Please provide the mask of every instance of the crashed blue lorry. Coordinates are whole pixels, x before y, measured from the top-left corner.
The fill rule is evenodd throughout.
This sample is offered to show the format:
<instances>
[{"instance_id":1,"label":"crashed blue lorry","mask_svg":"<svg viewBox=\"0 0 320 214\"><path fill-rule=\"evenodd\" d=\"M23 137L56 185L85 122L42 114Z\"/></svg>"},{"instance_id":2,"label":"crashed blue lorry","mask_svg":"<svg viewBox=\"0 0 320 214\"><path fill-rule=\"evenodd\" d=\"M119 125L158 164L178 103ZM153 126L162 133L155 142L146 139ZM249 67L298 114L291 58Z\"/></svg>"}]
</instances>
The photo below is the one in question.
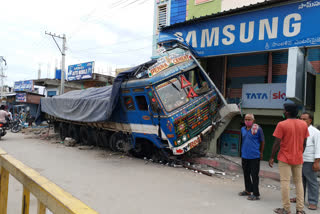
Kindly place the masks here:
<instances>
[{"instance_id":1,"label":"crashed blue lorry","mask_svg":"<svg viewBox=\"0 0 320 214\"><path fill-rule=\"evenodd\" d=\"M62 95L49 98L41 98L40 108L42 120L48 120L59 134L62 141L66 137L70 137L83 144L92 144L107 147L114 151L132 151L138 154L147 149L154 148L168 152L174 155L181 155L201 145L208 145L209 137L214 131L216 122L220 120L219 110L226 102L214 84L193 55L187 48L178 47L163 51L160 58L145 63L119 74L116 78L113 85L100 88L90 88L83 90L71 91Z\"/></svg>"}]
</instances>

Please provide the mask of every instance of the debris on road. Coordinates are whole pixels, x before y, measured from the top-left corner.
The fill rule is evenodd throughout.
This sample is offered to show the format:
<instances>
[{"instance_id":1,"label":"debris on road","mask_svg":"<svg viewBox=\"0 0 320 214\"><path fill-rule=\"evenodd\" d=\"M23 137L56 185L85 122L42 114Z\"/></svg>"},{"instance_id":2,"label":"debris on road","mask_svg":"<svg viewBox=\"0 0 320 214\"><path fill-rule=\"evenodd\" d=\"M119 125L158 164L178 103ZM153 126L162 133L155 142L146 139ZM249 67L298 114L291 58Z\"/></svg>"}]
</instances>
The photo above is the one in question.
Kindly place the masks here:
<instances>
[{"instance_id":1,"label":"debris on road","mask_svg":"<svg viewBox=\"0 0 320 214\"><path fill-rule=\"evenodd\" d=\"M91 150L95 147L93 146L78 146L78 149L83 150Z\"/></svg>"}]
</instances>

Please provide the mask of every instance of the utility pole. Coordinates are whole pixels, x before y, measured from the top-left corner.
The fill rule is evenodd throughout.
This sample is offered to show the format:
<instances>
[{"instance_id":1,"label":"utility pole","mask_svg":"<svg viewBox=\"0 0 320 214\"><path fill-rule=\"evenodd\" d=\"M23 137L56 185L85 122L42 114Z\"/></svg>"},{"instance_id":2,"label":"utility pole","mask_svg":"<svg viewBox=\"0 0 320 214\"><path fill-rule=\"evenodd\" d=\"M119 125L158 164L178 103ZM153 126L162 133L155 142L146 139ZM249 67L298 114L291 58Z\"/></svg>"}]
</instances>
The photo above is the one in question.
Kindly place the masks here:
<instances>
[{"instance_id":1,"label":"utility pole","mask_svg":"<svg viewBox=\"0 0 320 214\"><path fill-rule=\"evenodd\" d=\"M41 79L41 63L39 63L38 75L38 79Z\"/></svg>"},{"instance_id":2,"label":"utility pole","mask_svg":"<svg viewBox=\"0 0 320 214\"><path fill-rule=\"evenodd\" d=\"M5 77L4 73L4 69L7 65L7 63L3 56L0 56L0 70L1 74L0 72L1 84L1 102L2 104L3 94L3 80ZM4 62L4 67L3 65Z\"/></svg>"},{"instance_id":3,"label":"utility pole","mask_svg":"<svg viewBox=\"0 0 320 214\"><path fill-rule=\"evenodd\" d=\"M60 94L63 94L64 92L64 84L65 78L64 74L65 70L65 59L66 43L66 37L64 33L62 36L50 33L45 32L46 35L52 36L52 37L58 48L62 56L61 74L61 81ZM62 43L62 48L60 48L60 47L56 41L55 38L59 38L63 40Z\"/></svg>"}]
</instances>

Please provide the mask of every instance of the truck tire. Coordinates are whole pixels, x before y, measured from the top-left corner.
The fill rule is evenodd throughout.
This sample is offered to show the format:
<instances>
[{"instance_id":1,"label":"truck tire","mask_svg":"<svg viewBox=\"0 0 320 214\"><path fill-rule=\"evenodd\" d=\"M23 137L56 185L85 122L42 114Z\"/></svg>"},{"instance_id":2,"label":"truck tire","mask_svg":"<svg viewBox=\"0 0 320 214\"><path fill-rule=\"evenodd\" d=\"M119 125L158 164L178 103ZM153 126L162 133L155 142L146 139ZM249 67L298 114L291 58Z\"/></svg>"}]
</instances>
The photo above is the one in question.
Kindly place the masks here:
<instances>
[{"instance_id":1,"label":"truck tire","mask_svg":"<svg viewBox=\"0 0 320 214\"><path fill-rule=\"evenodd\" d=\"M89 128L84 126L81 126L80 129L79 134L80 132L80 142L85 145L89 145L90 144L91 134Z\"/></svg>"},{"instance_id":2,"label":"truck tire","mask_svg":"<svg viewBox=\"0 0 320 214\"><path fill-rule=\"evenodd\" d=\"M91 145L98 146L98 135L99 131L95 129L91 129L89 130L89 134L91 137L89 140L89 144Z\"/></svg>"},{"instance_id":3,"label":"truck tire","mask_svg":"<svg viewBox=\"0 0 320 214\"><path fill-rule=\"evenodd\" d=\"M80 129L77 125L69 124L68 129L68 136L70 136L72 138L78 143L80 142Z\"/></svg>"},{"instance_id":4,"label":"truck tire","mask_svg":"<svg viewBox=\"0 0 320 214\"><path fill-rule=\"evenodd\" d=\"M125 135L121 132L116 132L112 134L110 138L110 144L109 142L110 148L111 150L117 152L125 152L127 145L125 145L129 143L128 141L127 143L126 135Z\"/></svg>"},{"instance_id":5,"label":"truck tire","mask_svg":"<svg viewBox=\"0 0 320 214\"><path fill-rule=\"evenodd\" d=\"M67 136L67 127L64 123L60 123L59 126L59 132L60 140L63 141L64 141Z\"/></svg>"},{"instance_id":6,"label":"truck tire","mask_svg":"<svg viewBox=\"0 0 320 214\"><path fill-rule=\"evenodd\" d=\"M54 133L59 133L59 123L53 123L54 131Z\"/></svg>"},{"instance_id":7,"label":"truck tire","mask_svg":"<svg viewBox=\"0 0 320 214\"><path fill-rule=\"evenodd\" d=\"M98 134L98 136L97 140L98 146L105 148L110 148L109 146L108 133L105 131L99 131Z\"/></svg>"},{"instance_id":8,"label":"truck tire","mask_svg":"<svg viewBox=\"0 0 320 214\"><path fill-rule=\"evenodd\" d=\"M130 153L134 156L138 158L143 158L145 157L149 159L153 157L152 156L154 152L153 144L149 141L144 139L136 139L136 143L134 148L130 150Z\"/></svg>"}]
</instances>

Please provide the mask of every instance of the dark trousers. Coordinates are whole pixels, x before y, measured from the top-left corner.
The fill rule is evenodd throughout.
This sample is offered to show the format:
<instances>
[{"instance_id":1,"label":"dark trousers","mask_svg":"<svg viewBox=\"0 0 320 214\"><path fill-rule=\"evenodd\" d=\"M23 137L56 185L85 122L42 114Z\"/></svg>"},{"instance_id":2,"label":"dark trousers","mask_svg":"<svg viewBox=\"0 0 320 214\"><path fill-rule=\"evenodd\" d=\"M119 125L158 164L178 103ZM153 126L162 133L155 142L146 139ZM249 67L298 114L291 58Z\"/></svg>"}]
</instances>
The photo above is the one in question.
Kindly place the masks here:
<instances>
[{"instance_id":1,"label":"dark trousers","mask_svg":"<svg viewBox=\"0 0 320 214\"><path fill-rule=\"evenodd\" d=\"M244 176L245 189L246 191L251 193L252 192L254 196L260 196L259 189L259 179L260 163L260 159L246 159L242 158L242 165Z\"/></svg>"},{"instance_id":2,"label":"dark trousers","mask_svg":"<svg viewBox=\"0 0 320 214\"><path fill-rule=\"evenodd\" d=\"M305 162L303 163L302 174L303 180L304 194L305 197L306 193L306 189L308 192L308 203L310 204L317 205L319 200L319 184L317 180L317 172L315 172L312 170L313 162Z\"/></svg>"}]
</instances>

